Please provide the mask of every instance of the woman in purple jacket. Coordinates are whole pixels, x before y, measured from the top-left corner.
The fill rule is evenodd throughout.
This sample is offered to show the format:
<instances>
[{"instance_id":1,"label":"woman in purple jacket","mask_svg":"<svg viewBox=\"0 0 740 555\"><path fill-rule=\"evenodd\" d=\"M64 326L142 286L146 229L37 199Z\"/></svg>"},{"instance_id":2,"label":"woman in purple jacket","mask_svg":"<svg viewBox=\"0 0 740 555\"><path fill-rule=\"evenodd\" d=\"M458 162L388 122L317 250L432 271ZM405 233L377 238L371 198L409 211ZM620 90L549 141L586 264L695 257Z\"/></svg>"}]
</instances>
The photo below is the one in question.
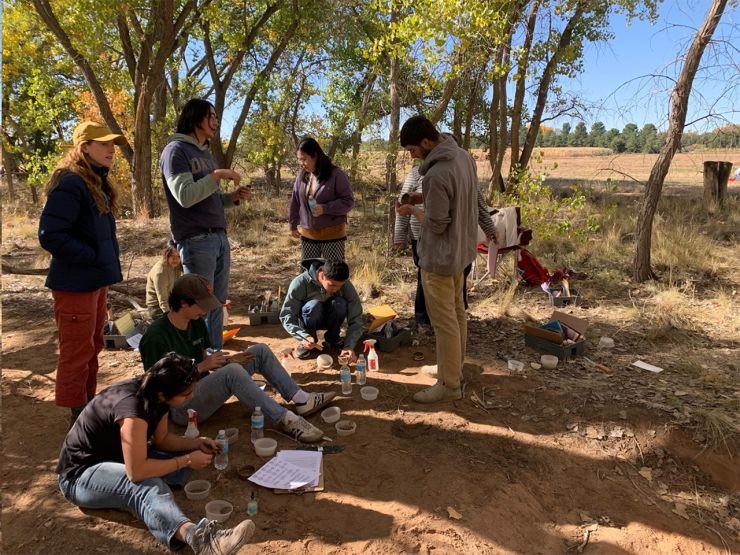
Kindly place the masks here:
<instances>
[{"instance_id":1,"label":"woman in purple jacket","mask_svg":"<svg viewBox=\"0 0 740 555\"><path fill-rule=\"evenodd\" d=\"M309 137L303 139L298 146L296 155L301 168L294 185L289 211L289 222L292 236L301 239L302 259L315 258L344 261L344 244L346 240L347 222L347 213L354 207L354 198L347 175L341 169L334 165L315 139Z\"/></svg>"}]
</instances>

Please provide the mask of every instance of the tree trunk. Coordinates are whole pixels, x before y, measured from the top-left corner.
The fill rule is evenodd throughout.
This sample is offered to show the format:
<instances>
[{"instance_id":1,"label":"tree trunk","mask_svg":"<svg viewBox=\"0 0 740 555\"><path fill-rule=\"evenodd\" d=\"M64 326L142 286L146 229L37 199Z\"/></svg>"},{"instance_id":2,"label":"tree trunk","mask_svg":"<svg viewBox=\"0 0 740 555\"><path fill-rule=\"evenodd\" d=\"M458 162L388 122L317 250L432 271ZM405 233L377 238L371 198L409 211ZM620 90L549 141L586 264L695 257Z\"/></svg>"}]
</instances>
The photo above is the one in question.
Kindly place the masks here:
<instances>
[{"instance_id":1,"label":"tree trunk","mask_svg":"<svg viewBox=\"0 0 740 555\"><path fill-rule=\"evenodd\" d=\"M669 118L669 126L665 142L651 171L638 214L636 236L636 248L633 263L633 278L638 282L643 282L654 277L651 264L652 224L664 181L674 155L680 144L686 117L689 98L693 82L706 46L710 41L725 8L727 0L713 0L703 24L696 34L686 56L685 61L671 96L671 112Z\"/></svg>"},{"instance_id":2,"label":"tree trunk","mask_svg":"<svg viewBox=\"0 0 740 555\"><path fill-rule=\"evenodd\" d=\"M586 2L578 2L574 12L568 21L560 37L557 48L545 66L538 87L537 97L524 144L518 162L519 167L526 167L534 149L551 84L556 69L561 59L569 48L575 31L580 23L586 8ZM513 136L512 140L519 140Z\"/></svg>"},{"instance_id":3,"label":"tree trunk","mask_svg":"<svg viewBox=\"0 0 740 555\"><path fill-rule=\"evenodd\" d=\"M520 152L519 137L521 128L523 107L526 88L526 78L529 67L529 59L536 23L540 0L536 0L532 3L527 23L525 38L520 54L518 62L515 92L511 118L510 145L511 156L510 161L509 180L517 172L520 166L519 156Z\"/></svg>"},{"instance_id":4,"label":"tree trunk","mask_svg":"<svg viewBox=\"0 0 740 555\"><path fill-rule=\"evenodd\" d=\"M350 170L350 182L354 183L357 177L358 158L360 149L362 133L363 133L368 110L375 83L378 75L374 74L367 80L366 87L363 93L362 103L357 118L357 127L353 135L352 146L352 158Z\"/></svg>"},{"instance_id":5,"label":"tree trunk","mask_svg":"<svg viewBox=\"0 0 740 555\"><path fill-rule=\"evenodd\" d=\"M135 115L135 124L136 134L134 142L134 154L132 168L132 178L131 189L134 214L138 217L149 218L156 216L158 211L154 203L154 197L152 187L152 148L151 125L149 111L152 101L152 93L149 89L149 84L145 82L139 91Z\"/></svg>"},{"instance_id":6,"label":"tree trunk","mask_svg":"<svg viewBox=\"0 0 740 555\"><path fill-rule=\"evenodd\" d=\"M732 162L722 161L705 161L703 165L704 185L704 202L708 212L713 213L716 208L723 209L727 190L727 184L732 168Z\"/></svg>"},{"instance_id":7,"label":"tree trunk","mask_svg":"<svg viewBox=\"0 0 740 555\"><path fill-rule=\"evenodd\" d=\"M386 157L386 190L394 194L397 190L397 167L398 139L400 124L400 100L398 92L398 87L399 69L400 63L398 58L394 56L391 60L390 67L390 88L389 93L391 104L390 123L388 139L388 149Z\"/></svg>"}]
</instances>

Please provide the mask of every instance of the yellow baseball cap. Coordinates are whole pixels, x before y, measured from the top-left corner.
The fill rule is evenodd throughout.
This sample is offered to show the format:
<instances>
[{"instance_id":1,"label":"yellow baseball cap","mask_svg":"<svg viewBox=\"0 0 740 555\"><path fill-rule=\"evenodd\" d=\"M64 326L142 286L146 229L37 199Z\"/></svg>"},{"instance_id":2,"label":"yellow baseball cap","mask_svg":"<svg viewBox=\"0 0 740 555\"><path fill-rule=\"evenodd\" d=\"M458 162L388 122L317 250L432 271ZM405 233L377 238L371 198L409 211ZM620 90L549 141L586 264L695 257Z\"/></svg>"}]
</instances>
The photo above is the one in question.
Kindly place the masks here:
<instances>
[{"instance_id":1,"label":"yellow baseball cap","mask_svg":"<svg viewBox=\"0 0 740 555\"><path fill-rule=\"evenodd\" d=\"M121 146L127 143L126 139L123 135L113 133L107 126L91 121L84 121L77 126L73 133L73 145L76 146L83 142L90 141L112 141L117 145Z\"/></svg>"}]
</instances>

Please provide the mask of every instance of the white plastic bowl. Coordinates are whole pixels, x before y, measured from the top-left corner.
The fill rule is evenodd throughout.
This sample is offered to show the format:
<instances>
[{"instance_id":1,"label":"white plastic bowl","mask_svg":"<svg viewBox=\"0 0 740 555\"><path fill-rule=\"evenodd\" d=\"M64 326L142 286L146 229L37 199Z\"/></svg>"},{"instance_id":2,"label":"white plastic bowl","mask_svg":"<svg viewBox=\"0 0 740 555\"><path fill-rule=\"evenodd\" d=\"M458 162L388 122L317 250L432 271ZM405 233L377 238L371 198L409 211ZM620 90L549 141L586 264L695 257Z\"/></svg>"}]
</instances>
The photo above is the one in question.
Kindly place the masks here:
<instances>
[{"instance_id":1,"label":"white plastic bowl","mask_svg":"<svg viewBox=\"0 0 740 555\"><path fill-rule=\"evenodd\" d=\"M191 500L202 500L207 498L211 489L211 484L206 480L194 480L187 483L184 488L185 493L187 498Z\"/></svg>"},{"instance_id":2,"label":"white plastic bowl","mask_svg":"<svg viewBox=\"0 0 740 555\"><path fill-rule=\"evenodd\" d=\"M355 433L357 427L355 422L348 420L341 420L335 424L335 428L339 436L346 436Z\"/></svg>"},{"instance_id":3,"label":"white plastic bowl","mask_svg":"<svg viewBox=\"0 0 740 555\"><path fill-rule=\"evenodd\" d=\"M235 428L226 428L225 431L229 446L230 446L237 442L239 436L239 432L238 428L233 427Z\"/></svg>"},{"instance_id":4,"label":"white plastic bowl","mask_svg":"<svg viewBox=\"0 0 740 555\"><path fill-rule=\"evenodd\" d=\"M327 369L332 367L333 363L333 359L330 355L326 354L322 354L317 357L316 362L318 368L323 369Z\"/></svg>"},{"instance_id":5,"label":"white plastic bowl","mask_svg":"<svg viewBox=\"0 0 740 555\"><path fill-rule=\"evenodd\" d=\"M233 512L233 505L227 501L221 500L215 500L206 504L205 508L206 510L206 517L210 520L214 520L220 523L227 521Z\"/></svg>"},{"instance_id":6,"label":"white plastic bowl","mask_svg":"<svg viewBox=\"0 0 740 555\"><path fill-rule=\"evenodd\" d=\"M541 356L540 362L545 369L555 369L559 361L558 356L545 354Z\"/></svg>"},{"instance_id":7,"label":"white plastic bowl","mask_svg":"<svg viewBox=\"0 0 740 555\"><path fill-rule=\"evenodd\" d=\"M360 391L362 399L369 401L375 400L378 396L379 392L379 389L373 386L363 386Z\"/></svg>"},{"instance_id":8,"label":"white plastic bowl","mask_svg":"<svg viewBox=\"0 0 740 555\"><path fill-rule=\"evenodd\" d=\"M277 447L277 441L271 438L261 438L254 441L254 448L257 455L261 457L270 457L274 455Z\"/></svg>"},{"instance_id":9,"label":"white plastic bowl","mask_svg":"<svg viewBox=\"0 0 740 555\"><path fill-rule=\"evenodd\" d=\"M509 359L507 365L508 363L508 369L515 372L520 372L524 369L524 364L520 361L512 359Z\"/></svg>"},{"instance_id":10,"label":"white plastic bowl","mask_svg":"<svg viewBox=\"0 0 740 555\"><path fill-rule=\"evenodd\" d=\"M341 415L341 411L339 407L334 406L323 410L321 413L321 417L323 421L330 424L335 423L339 420Z\"/></svg>"}]
</instances>

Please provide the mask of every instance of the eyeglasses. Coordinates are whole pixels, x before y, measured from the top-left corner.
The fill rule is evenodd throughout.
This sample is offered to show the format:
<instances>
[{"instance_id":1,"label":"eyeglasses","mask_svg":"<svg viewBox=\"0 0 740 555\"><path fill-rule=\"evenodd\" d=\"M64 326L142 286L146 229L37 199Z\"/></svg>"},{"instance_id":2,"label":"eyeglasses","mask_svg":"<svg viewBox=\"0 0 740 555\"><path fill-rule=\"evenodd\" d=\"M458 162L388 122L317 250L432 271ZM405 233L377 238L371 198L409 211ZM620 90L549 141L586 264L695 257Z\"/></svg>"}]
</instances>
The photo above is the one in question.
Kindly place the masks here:
<instances>
[{"instance_id":1,"label":"eyeglasses","mask_svg":"<svg viewBox=\"0 0 740 555\"><path fill-rule=\"evenodd\" d=\"M183 381L185 385L189 385L194 382L198 374L198 367L197 363L195 359L191 359L192 365L190 371Z\"/></svg>"}]
</instances>

